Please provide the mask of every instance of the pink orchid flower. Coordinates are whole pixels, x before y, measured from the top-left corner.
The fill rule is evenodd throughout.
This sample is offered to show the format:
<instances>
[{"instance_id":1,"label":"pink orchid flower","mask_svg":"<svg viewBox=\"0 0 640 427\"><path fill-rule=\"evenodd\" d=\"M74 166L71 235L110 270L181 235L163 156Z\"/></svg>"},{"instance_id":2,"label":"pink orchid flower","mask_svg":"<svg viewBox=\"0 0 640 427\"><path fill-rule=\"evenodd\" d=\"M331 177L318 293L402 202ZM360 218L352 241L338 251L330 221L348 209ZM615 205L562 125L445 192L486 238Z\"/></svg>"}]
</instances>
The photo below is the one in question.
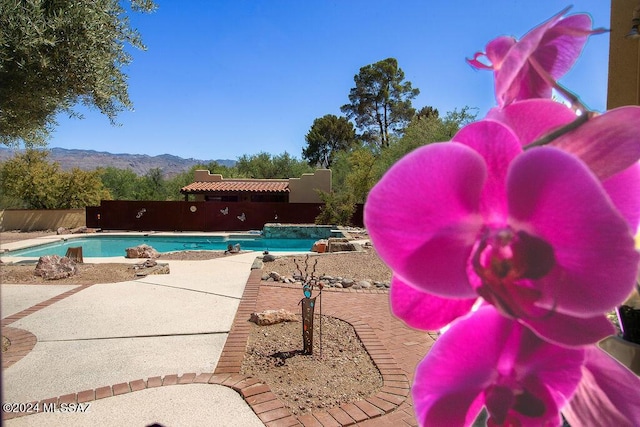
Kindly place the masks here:
<instances>
[{"instance_id":1,"label":"pink orchid flower","mask_svg":"<svg viewBox=\"0 0 640 427\"><path fill-rule=\"evenodd\" d=\"M485 53L479 52L466 61L475 68L494 70L496 97L500 108L514 101L532 98L551 98L552 87L549 77L555 82L569 70L578 58L587 40L590 35L605 32L601 29L592 29L592 19L586 14L577 14L562 18L570 8L566 8L546 22L534 28L520 40L507 36L498 37L487 44ZM477 59L485 56L490 62L490 66Z\"/></svg>"},{"instance_id":2,"label":"pink orchid flower","mask_svg":"<svg viewBox=\"0 0 640 427\"><path fill-rule=\"evenodd\" d=\"M438 329L469 310L479 296L492 304L506 316L518 319L547 341L571 346L592 343L611 334L613 329L604 314L626 298L635 282L639 257L635 250L631 223L640 217L638 193L623 195L626 190L640 188L640 174L634 164L640 156L615 162L620 170L611 169L606 175L610 190L591 168L599 169L598 162L586 163L563 148L546 146L523 150L535 138L552 129L556 102L537 100L536 108L529 109L527 118L506 114L502 121L487 119L466 126L448 143L431 144L418 149L396 163L370 192L365 209L365 222L373 243L382 258L394 272L390 298L393 312L412 326L427 329ZM606 114L597 120L590 121L569 146L611 147L639 145L638 137L627 130L638 121L627 122L628 114ZM640 118L640 108L631 109L636 121ZM609 138L599 138L605 132Z\"/></svg>"},{"instance_id":3,"label":"pink orchid flower","mask_svg":"<svg viewBox=\"0 0 640 427\"><path fill-rule=\"evenodd\" d=\"M630 421L640 419L640 408L638 394L640 379L601 350L593 346L582 348L569 348L557 346L540 339L524 326L501 315L492 307L485 305L468 317L459 319L439 338L423 361L418 365L412 392L417 419L420 425L433 426L471 425L485 406L489 416L487 426L561 426L561 410L574 426L609 425L631 426Z\"/></svg>"},{"instance_id":4,"label":"pink orchid flower","mask_svg":"<svg viewBox=\"0 0 640 427\"><path fill-rule=\"evenodd\" d=\"M421 426L470 426L480 413L484 406L489 415L487 426L513 426L532 427L561 425L560 410L569 399L580 382L585 351L556 346L540 339L520 324L500 315L492 307L483 307L469 317L455 322L437 341L417 368L412 391L417 420Z\"/></svg>"}]
</instances>

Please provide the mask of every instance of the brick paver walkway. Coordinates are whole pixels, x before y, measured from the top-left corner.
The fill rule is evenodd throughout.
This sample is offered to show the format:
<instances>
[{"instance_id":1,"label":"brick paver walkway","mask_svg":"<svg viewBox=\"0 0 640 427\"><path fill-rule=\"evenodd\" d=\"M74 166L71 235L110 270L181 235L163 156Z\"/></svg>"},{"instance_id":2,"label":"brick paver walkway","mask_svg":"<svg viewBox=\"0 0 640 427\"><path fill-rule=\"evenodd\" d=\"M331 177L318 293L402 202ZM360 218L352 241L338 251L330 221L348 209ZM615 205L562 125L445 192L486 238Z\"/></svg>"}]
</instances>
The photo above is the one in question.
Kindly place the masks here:
<instances>
[{"instance_id":1,"label":"brick paver walkway","mask_svg":"<svg viewBox=\"0 0 640 427\"><path fill-rule=\"evenodd\" d=\"M298 303L302 295L300 286L261 283L262 270L256 269L250 275L232 327L215 371L211 373L186 373L180 376L173 374L106 386L43 400L42 403L81 403L156 387L200 383L216 384L230 387L239 392L266 426L330 426L357 425L370 427L385 426L416 426L409 389L416 365L430 349L434 342L434 337L424 332L411 329L390 315L387 292L378 290L324 290L322 298L322 314L336 317L348 322L352 325L383 377L383 388L372 397L335 408L298 417L293 416L267 385L256 378L249 378L239 374L251 325L248 320L252 312L280 308L295 312L299 310ZM32 349L37 338L27 331L9 327L15 321L86 288L79 287L2 320L2 334L10 337L12 344L8 352L3 355L3 369L18 361ZM3 420L28 415L23 413L3 413Z\"/></svg>"}]
</instances>

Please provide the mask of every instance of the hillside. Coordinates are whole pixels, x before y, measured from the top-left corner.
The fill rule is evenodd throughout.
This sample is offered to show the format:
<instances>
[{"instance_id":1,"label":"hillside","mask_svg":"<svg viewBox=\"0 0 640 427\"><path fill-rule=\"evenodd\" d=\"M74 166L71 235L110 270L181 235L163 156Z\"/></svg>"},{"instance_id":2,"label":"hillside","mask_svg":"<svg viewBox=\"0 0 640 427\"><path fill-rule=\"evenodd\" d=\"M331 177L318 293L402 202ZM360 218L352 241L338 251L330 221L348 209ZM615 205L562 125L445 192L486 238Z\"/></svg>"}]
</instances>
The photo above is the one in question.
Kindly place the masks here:
<instances>
[{"instance_id":1,"label":"hillside","mask_svg":"<svg viewBox=\"0 0 640 427\"><path fill-rule=\"evenodd\" d=\"M152 168L160 168L166 177L170 177L185 171L198 164L207 164L213 161L226 166L231 166L235 165L235 160L222 159L210 160L203 160L190 158L186 159L177 156L166 154L154 156L139 154L113 153L91 150L50 148L49 160L59 163L62 170L69 170L76 167L85 170L93 170L99 167L113 167L121 169L130 169L138 175L144 175ZM0 146L0 163L14 156L16 150Z\"/></svg>"}]
</instances>

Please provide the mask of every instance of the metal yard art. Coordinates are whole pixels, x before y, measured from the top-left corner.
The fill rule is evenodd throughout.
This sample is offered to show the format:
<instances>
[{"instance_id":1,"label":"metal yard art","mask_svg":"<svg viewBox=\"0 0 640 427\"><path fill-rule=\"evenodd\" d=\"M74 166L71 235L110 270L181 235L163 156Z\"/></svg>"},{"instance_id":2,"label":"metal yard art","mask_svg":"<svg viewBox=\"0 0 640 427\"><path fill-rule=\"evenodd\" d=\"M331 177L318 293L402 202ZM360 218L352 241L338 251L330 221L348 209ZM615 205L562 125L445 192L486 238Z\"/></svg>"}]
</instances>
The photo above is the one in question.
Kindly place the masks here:
<instances>
[{"instance_id":1,"label":"metal yard art","mask_svg":"<svg viewBox=\"0 0 640 427\"><path fill-rule=\"evenodd\" d=\"M314 313L317 298L320 315L319 319L320 323L319 331L320 335L320 342L319 346L320 354L322 358L322 319L321 298L323 285L317 278L316 274L317 258L311 267L309 264L309 255L306 255L304 263L304 272L296 260L294 262L302 280L304 297L299 302L302 306L302 324L303 346L303 354L308 355L313 355ZM315 296L312 295L316 287L318 291Z\"/></svg>"}]
</instances>

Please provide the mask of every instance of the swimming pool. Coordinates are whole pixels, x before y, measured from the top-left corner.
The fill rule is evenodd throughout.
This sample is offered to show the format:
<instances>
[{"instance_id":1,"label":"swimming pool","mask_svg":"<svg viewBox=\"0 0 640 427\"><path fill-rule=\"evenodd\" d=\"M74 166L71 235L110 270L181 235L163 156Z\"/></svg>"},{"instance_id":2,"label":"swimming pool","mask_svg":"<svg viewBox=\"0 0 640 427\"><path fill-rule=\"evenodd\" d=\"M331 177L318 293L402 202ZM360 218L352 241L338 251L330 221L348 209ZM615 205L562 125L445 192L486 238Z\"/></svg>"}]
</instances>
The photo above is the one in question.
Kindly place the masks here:
<instances>
[{"instance_id":1,"label":"swimming pool","mask_svg":"<svg viewBox=\"0 0 640 427\"><path fill-rule=\"evenodd\" d=\"M241 250L246 250L278 252L287 251L295 252L310 251L317 239L297 239L263 238L259 236L234 235L224 236L177 236L169 235L157 236L151 235L121 236L97 236L66 239L27 248L10 251L3 253L4 256L20 257L38 257L48 255L55 255L64 256L69 247L82 247L83 257L121 257L126 255L126 248L144 244L151 246L160 253L189 250L226 250L229 244L233 245L240 244Z\"/></svg>"}]
</instances>

